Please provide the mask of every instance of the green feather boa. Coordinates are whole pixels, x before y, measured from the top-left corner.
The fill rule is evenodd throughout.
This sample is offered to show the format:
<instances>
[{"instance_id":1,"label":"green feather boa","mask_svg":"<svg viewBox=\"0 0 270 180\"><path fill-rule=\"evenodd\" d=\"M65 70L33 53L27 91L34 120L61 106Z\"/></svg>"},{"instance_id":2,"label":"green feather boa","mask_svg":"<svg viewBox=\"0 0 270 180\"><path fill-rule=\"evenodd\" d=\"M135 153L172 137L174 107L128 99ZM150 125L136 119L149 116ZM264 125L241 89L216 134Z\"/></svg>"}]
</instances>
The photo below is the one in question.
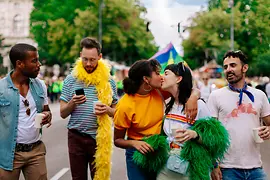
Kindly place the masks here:
<instances>
[{"instance_id":1,"label":"green feather boa","mask_svg":"<svg viewBox=\"0 0 270 180\"><path fill-rule=\"evenodd\" d=\"M190 140L185 143L181 152L180 156L185 160L190 161L188 169L189 174L189 178L193 180L210 180L210 175L209 177L210 172L213 167L213 162L222 160L226 151L229 147L230 143L229 139L229 135L227 131L220 121L219 121L214 118L207 118L201 119L196 121L194 125L190 129L196 131L200 136L202 141L200 145L199 142Z\"/></svg>"},{"instance_id":2,"label":"green feather boa","mask_svg":"<svg viewBox=\"0 0 270 180\"><path fill-rule=\"evenodd\" d=\"M141 154L139 151L135 151L133 155L133 161L140 167L144 169L146 169L150 172L158 172L163 168L167 161L169 154L169 148L168 143L166 139L167 138L166 136L158 135L151 135L153 136L143 138L143 142L144 141L150 145L156 151L149 153L148 153L145 155Z\"/></svg>"}]
</instances>

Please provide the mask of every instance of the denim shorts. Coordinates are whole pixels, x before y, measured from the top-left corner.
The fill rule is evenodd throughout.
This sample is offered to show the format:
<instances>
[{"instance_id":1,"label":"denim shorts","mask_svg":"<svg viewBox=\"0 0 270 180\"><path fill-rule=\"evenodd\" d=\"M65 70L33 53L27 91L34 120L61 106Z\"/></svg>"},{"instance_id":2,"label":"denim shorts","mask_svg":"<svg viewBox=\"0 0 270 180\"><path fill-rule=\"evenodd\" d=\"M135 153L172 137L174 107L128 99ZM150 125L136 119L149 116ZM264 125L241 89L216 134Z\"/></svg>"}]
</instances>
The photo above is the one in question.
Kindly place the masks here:
<instances>
[{"instance_id":1,"label":"denim shorts","mask_svg":"<svg viewBox=\"0 0 270 180\"><path fill-rule=\"evenodd\" d=\"M261 168L246 169L228 168L221 168L222 175L222 179L225 180L267 180L267 177L263 169Z\"/></svg>"},{"instance_id":2,"label":"denim shorts","mask_svg":"<svg viewBox=\"0 0 270 180\"><path fill-rule=\"evenodd\" d=\"M150 172L137 166L134 162L133 159L133 155L136 150L133 148L129 148L131 149L126 149L126 157L127 175L129 180L156 180L157 173L154 172Z\"/></svg>"}]
</instances>

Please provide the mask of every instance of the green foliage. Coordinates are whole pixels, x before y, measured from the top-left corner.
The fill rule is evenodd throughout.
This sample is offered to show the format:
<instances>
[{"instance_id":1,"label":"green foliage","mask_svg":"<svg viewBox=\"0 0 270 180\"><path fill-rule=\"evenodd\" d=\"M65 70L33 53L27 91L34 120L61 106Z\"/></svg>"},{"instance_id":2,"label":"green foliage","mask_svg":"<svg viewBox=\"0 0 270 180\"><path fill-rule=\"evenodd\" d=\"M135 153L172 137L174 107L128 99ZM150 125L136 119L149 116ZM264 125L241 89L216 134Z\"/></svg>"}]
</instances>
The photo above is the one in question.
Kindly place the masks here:
<instances>
[{"instance_id":1,"label":"green foliage","mask_svg":"<svg viewBox=\"0 0 270 180\"><path fill-rule=\"evenodd\" d=\"M79 54L79 45L81 38L89 36L98 38L98 16L99 0L87 1L89 0L75 1L68 1L64 3L59 0L43 0L43 2L36 0L34 4L35 9L31 15L31 31L39 45L41 58L46 58L48 63L56 63L73 62ZM145 9L137 4L134 0L129 1L123 0L104 0L104 6L102 16L103 35L102 40L103 49L102 52L105 57L107 56L116 61L125 61L129 64L133 63L136 60L143 58L149 58L158 49L153 43L153 37L151 33L145 31L145 20L140 17L141 13L146 11Z\"/></svg>"},{"instance_id":2,"label":"green foliage","mask_svg":"<svg viewBox=\"0 0 270 180\"><path fill-rule=\"evenodd\" d=\"M185 54L184 59L189 63L194 60L199 66L203 65L204 60L210 60L216 57L215 53L218 55L225 52L229 49L230 45L230 14L227 13L220 8L218 9L214 9L209 12L198 12L196 18L194 18L192 23L189 28L190 34L189 38L183 41L184 50ZM241 23L240 18L235 18L234 20L235 28L241 28ZM236 17L239 17L240 13L236 11L235 14ZM239 47L236 41L235 43L235 47Z\"/></svg>"},{"instance_id":3,"label":"green foliage","mask_svg":"<svg viewBox=\"0 0 270 180\"><path fill-rule=\"evenodd\" d=\"M248 74L248 76L253 76L257 75L264 76L269 76L270 62L270 49L269 51L263 54L259 55L258 56L254 61L249 67Z\"/></svg>"},{"instance_id":4,"label":"green foliage","mask_svg":"<svg viewBox=\"0 0 270 180\"><path fill-rule=\"evenodd\" d=\"M77 9L85 9L92 4L89 0L75 1L65 1L65 2L58 0L34 0L34 9L31 14L30 20L31 24L30 23L31 32L34 37L34 39L38 42L40 58L46 60L46 63L50 64L59 63L59 58L58 54L51 54L51 48L56 48L51 46L50 41L48 37L50 33L50 26L49 22L57 20L63 18L70 23L73 23L73 20L77 15L75 11Z\"/></svg>"},{"instance_id":5,"label":"green foliage","mask_svg":"<svg viewBox=\"0 0 270 180\"><path fill-rule=\"evenodd\" d=\"M188 39L184 40L183 45L185 54L184 59L188 62L195 61L199 66L203 65L204 60L208 61L215 58L219 64L222 64L222 57L226 51L230 50L230 37L231 15L231 9L228 8L228 0L209 0L209 8L207 11L199 12L192 20L191 26L188 28L190 35ZM234 49L241 49L248 57L250 61L250 64L258 64L253 62L257 60L260 55L268 52L270 47L269 46L270 28L269 24L270 16L270 1L266 0L255 0L251 1L247 0L235 0L234 11Z\"/></svg>"}]
</instances>

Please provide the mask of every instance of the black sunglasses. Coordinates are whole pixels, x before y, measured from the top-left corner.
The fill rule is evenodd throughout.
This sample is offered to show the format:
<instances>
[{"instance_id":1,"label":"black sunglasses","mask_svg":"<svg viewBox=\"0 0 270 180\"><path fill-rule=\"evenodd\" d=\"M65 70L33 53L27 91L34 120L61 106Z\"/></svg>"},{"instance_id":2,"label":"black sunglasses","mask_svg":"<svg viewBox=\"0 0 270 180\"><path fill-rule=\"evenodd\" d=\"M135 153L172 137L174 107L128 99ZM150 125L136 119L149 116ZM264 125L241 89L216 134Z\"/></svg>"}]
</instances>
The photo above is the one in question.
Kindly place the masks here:
<instances>
[{"instance_id":1,"label":"black sunglasses","mask_svg":"<svg viewBox=\"0 0 270 180\"><path fill-rule=\"evenodd\" d=\"M27 106L26 113L29 117L31 113L31 111L29 107L29 102L26 98L23 102L23 99L22 101L24 104L26 108Z\"/></svg>"}]
</instances>

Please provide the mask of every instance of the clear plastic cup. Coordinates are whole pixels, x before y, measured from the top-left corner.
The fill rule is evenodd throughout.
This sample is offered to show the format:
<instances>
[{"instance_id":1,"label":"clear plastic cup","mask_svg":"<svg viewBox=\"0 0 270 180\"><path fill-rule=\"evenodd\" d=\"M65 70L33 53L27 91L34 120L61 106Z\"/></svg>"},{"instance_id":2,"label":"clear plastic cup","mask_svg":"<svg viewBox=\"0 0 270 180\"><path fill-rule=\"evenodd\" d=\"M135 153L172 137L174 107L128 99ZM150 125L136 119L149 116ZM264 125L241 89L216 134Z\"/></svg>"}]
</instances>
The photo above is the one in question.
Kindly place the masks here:
<instances>
[{"instance_id":1,"label":"clear plastic cup","mask_svg":"<svg viewBox=\"0 0 270 180\"><path fill-rule=\"evenodd\" d=\"M255 142L258 143L262 143L265 141L258 135L259 133L260 127L256 128L253 128L253 137Z\"/></svg>"},{"instance_id":2,"label":"clear plastic cup","mask_svg":"<svg viewBox=\"0 0 270 180\"><path fill-rule=\"evenodd\" d=\"M101 101L93 101L93 113L95 113L95 110L96 104L101 103Z\"/></svg>"},{"instance_id":3,"label":"clear plastic cup","mask_svg":"<svg viewBox=\"0 0 270 180\"><path fill-rule=\"evenodd\" d=\"M35 122L34 127L39 128L41 128L41 125L43 117L44 117L46 116L42 113L37 113L35 117Z\"/></svg>"}]
</instances>

